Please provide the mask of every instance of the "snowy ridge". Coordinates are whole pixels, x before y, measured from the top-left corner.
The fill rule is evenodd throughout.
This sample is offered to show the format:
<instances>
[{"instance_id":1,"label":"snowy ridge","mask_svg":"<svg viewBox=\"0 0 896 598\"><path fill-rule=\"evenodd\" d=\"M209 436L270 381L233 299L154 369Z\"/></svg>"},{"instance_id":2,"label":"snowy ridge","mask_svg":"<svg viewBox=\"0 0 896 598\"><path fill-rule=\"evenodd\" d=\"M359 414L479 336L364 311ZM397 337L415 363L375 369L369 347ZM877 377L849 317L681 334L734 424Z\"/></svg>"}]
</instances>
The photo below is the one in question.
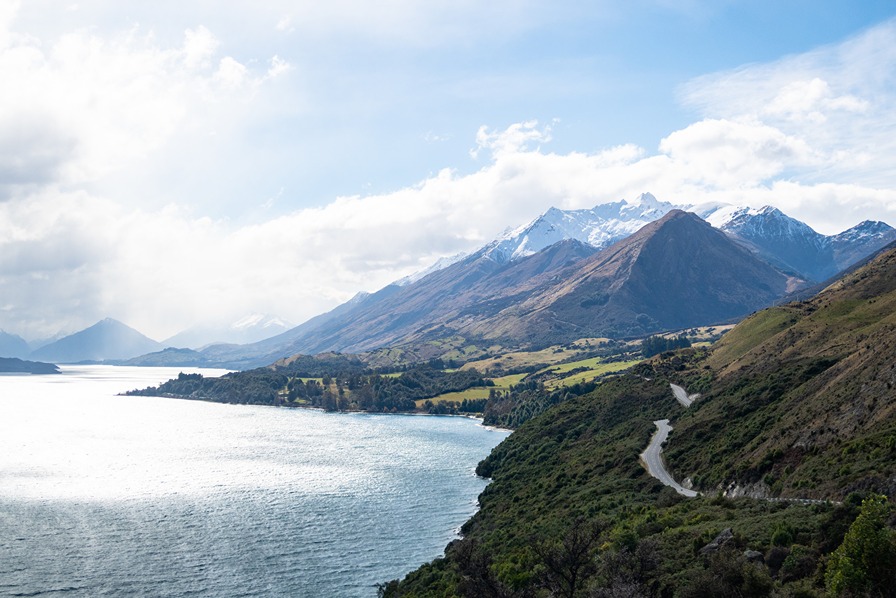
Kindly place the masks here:
<instances>
[{"instance_id":1,"label":"snowy ridge","mask_svg":"<svg viewBox=\"0 0 896 598\"><path fill-rule=\"evenodd\" d=\"M404 277L391 284L399 286L406 286L418 281L429 274L443 269L467 257L468 253L462 252L451 256L439 258L434 264L424 269Z\"/></svg>"},{"instance_id":2,"label":"snowy ridge","mask_svg":"<svg viewBox=\"0 0 896 598\"><path fill-rule=\"evenodd\" d=\"M825 237L804 223L788 216L776 208L767 205L761 208L738 207L715 203L712 209L708 210L703 206L696 206L691 210L715 227L730 232L743 232L751 236L778 236L799 237L816 240L820 243Z\"/></svg>"},{"instance_id":3,"label":"snowy ridge","mask_svg":"<svg viewBox=\"0 0 896 598\"><path fill-rule=\"evenodd\" d=\"M256 342L279 334L292 328L293 324L278 317L265 314L256 313L247 315L231 323L200 324L183 331L163 341L163 345L184 348L198 349L209 345L222 343L241 344Z\"/></svg>"},{"instance_id":4,"label":"snowy ridge","mask_svg":"<svg viewBox=\"0 0 896 598\"><path fill-rule=\"evenodd\" d=\"M885 223L880 221L872 221L866 220L851 228L836 235L831 238L834 243L840 243L844 244L853 243L864 241L871 239L886 238L892 238L894 229Z\"/></svg>"},{"instance_id":5,"label":"snowy ridge","mask_svg":"<svg viewBox=\"0 0 896 598\"><path fill-rule=\"evenodd\" d=\"M598 205L593 208L565 211L553 207L534 220L516 229L509 231L486 248L485 255L498 263L504 263L534 254L560 241L574 239L600 249L608 246L632 234L645 225L660 218L677 206L659 201L648 192L631 202L624 200L612 203Z\"/></svg>"},{"instance_id":6,"label":"snowy ridge","mask_svg":"<svg viewBox=\"0 0 896 598\"><path fill-rule=\"evenodd\" d=\"M807 280L822 281L878 250L896 238L896 230L884 223L865 221L839 234L829 236L818 233L805 223L790 217L774 207L751 208L737 207L721 204L706 204L692 208L700 217L744 243L750 249L784 270L794 272Z\"/></svg>"},{"instance_id":7,"label":"snowy ridge","mask_svg":"<svg viewBox=\"0 0 896 598\"><path fill-rule=\"evenodd\" d=\"M635 199L601 204L589 209L562 210L554 207L524 225L511 229L479 250L483 256L500 264L509 263L536 253L560 241L574 239L598 249L602 249L629 236L647 224L661 218L673 209L681 209L695 214L713 226L735 237L754 252L780 267L818 281L822 280L896 239L896 230L884 223L867 221L834 236L822 235L803 222L790 217L771 205L758 208L736 206L718 202L689 205L677 205L659 200L650 193L643 193ZM400 286L406 286L465 258L469 254L458 254L437 261L431 267L394 282Z\"/></svg>"},{"instance_id":8,"label":"snowy ridge","mask_svg":"<svg viewBox=\"0 0 896 598\"><path fill-rule=\"evenodd\" d=\"M273 329L279 332L291 328L292 324L280 318L263 314L250 314L238 320L231 325L232 330L244 331L252 329L260 330Z\"/></svg>"}]
</instances>

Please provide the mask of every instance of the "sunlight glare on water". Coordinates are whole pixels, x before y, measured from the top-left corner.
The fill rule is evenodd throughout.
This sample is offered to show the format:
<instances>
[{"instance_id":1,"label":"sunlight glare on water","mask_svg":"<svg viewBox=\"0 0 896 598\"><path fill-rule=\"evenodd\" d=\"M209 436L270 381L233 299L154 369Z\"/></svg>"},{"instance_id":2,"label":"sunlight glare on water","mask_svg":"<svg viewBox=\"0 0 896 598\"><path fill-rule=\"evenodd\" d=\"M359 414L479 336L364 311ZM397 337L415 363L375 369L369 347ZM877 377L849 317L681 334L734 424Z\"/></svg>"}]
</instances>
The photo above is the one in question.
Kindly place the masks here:
<instances>
[{"instance_id":1,"label":"sunlight glare on water","mask_svg":"<svg viewBox=\"0 0 896 598\"><path fill-rule=\"evenodd\" d=\"M486 483L473 474L476 463L507 435L461 418L344 414L144 397L115 396L122 391L156 384L178 374L183 368L121 368L106 366L72 366L58 376L0 376L0 593L36 595L64 592L75 596L110 595L292 595L373 596L375 583L394 578L439 555L458 527L475 511L475 498Z\"/></svg>"}]
</instances>

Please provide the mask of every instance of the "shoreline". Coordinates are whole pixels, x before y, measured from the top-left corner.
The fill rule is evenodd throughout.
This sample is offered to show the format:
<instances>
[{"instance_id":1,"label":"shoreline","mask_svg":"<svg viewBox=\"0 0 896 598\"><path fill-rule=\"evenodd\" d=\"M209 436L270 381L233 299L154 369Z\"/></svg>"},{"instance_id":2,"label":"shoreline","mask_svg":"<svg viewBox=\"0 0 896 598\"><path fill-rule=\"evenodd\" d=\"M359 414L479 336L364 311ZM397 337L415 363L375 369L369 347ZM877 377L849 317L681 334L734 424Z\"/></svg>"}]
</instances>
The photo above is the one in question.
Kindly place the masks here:
<instances>
[{"instance_id":1,"label":"shoreline","mask_svg":"<svg viewBox=\"0 0 896 598\"><path fill-rule=\"evenodd\" d=\"M137 394L131 394L131 391L124 391L113 395L120 397L138 397L170 399L190 401L199 401L224 405L270 407L290 410L297 409L333 414L359 414L395 416L451 417L468 419L476 421L478 426L490 431L502 431L513 433L514 429L484 424L483 416L470 414L430 413L415 411L397 411L393 412L385 411L341 410L330 411L320 407L284 404L274 405L259 403L235 403L199 397L188 397L180 395L166 394L149 395Z\"/></svg>"}]
</instances>

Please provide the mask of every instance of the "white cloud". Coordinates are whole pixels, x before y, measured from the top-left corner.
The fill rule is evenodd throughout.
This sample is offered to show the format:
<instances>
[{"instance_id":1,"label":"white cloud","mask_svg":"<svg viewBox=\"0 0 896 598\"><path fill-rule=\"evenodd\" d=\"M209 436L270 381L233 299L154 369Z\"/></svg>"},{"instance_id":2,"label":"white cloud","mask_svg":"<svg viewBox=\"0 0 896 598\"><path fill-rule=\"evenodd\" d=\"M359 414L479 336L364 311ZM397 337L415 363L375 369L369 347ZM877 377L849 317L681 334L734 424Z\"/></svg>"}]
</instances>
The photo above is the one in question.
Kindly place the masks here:
<instances>
[{"instance_id":1,"label":"white cloud","mask_svg":"<svg viewBox=\"0 0 896 598\"><path fill-rule=\"evenodd\" d=\"M893 108L896 103L896 20L890 20L844 42L766 64L753 65L697 78L682 88L682 99L711 118L739 121L750 120L778 129L786 136L802 140L825 160L812 172L802 171L802 182L853 184L893 188L896 184L896 174L891 167L892 157L896 152L896 119Z\"/></svg>"},{"instance_id":2,"label":"white cloud","mask_svg":"<svg viewBox=\"0 0 896 598\"><path fill-rule=\"evenodd\" d=\"M533 143L546 143L550 141L550 127L539 128L536 120L513 124L503 131L490 131L487 126L481 126L476 135L476 146L470 153L475 159L482 150L487 150L498 156L505 154L518 152L528 147Z\"/></svg>"},{"instance_id":3,"label":"white cloud","mask_svg":"<svg viewBox=\"0 0 896 598\"><path fill-rule=\"evenodd\" d=\"M293 24L291 15L284 15L278 19L278 20L274 28L278 31L292 33L295 29Z\"/></svg>"},{"instance_id":4,"label":"white cloud","mask_svg":"<svg viewBox=\"0 0 896 598\"><path fill-rule=\"evenodd\" d=\"M0 4L0 48L5 48L10 41L11 33L11 26L18 12L21 5L20 0L6 0Z\"/></svg>"},{"instance_id":5,"label":"white cloud","mask_svg":"<svg viewBox=\"0 0 896 598\"><path fill-rule=\"evenodd\" d=\"M740 122L721 119L707 119L672 133L661 141L659 147L660 151L671 159L673 167L682 179L722 192L732 188L760 185L789 168L811 165L813 161L812 151L803 140L785 134L776 128L757 122Z\"/></svg>"},{"instance_id":6,"label":"white cloud","mask_svg":"<svg viewBox=\"0 0 896 598\"><path fill-rule=\"evenodd\" d=\"M803 121L809 121L814 124L821 124L827 121L826 113L835 110L844 110L849 112L858 113L868 110L869 102L848 94L834 97L828 82L816 77L810 80L798 81L785 85L766 107L760 113L776 118L782 118L798 122Z\"/></svg>"},{"instance_id":7,"label":"white cloud","mask_svg":"<svg viewBox=\"0 0 896 598\"><path fill-rule=\"evenodd\" d=\"M257 74L229 55L215 61L220 41L204 26L185 30L181 46L165 47L157 42L152 31L135 27L105 38L88 30L69 32L50 42L14 34L0 50L0 79L9 93L0 93L0 173L13 174L0 181L0 187L19 182L90 184L123 169L146 169L146 160L185 132L198 129L216 129L216 119L237 123L247 110L244 100L253 96L264 81L287 71L289 64L275 55L266 71ZM19 157L10 148L24 146L25 150ZM6 33L12 19L7 18Z\"/></svg>"},{"instance_id":8,"label":"white cloud","mask_svg":"<svg viewBox=\"0 0 896 598\"><path fill-rule=\"evenodd\" d=\"M270 66L266 73L265 78L268 79L272 79L280 76L292 70L292 65L287 61L281 58L278 55L274 55L270 61Z\"/></svg>"},{"instance_id":9,"label":"white cloud","mask_svg":"<svg viewBox=\"0 0 896 598\"><path fill-rule=\"evenodd\" d=\"M220 45L219 41L205 26L200 26L194 30L192 29L186 29L183 51L185 65L189 68L200 68L209 66L212 57L215 53Z\"/></svg>"},{"instance_id":10,"label":"white cloud","mask_svg":"<svg viewBox=\"0 0 896 598\"><path fill-rule=\"evenodd\" d=\"M236 88L240 87L246 82L248 75L248 70L245 66L228 55L220 60L217 72L215 74L215 79L225 88Z\"/></svg>"},{"instance_id":11,"label":"white cloud","mask_svg":"<svg viewBox=\"0 0 896 598\"><path fill-rule=\"evenodd\" d=\"M563 135L560 127L529 121L475 131L476 171L465 174L448 167L400 190L338 198L319 206L269 216L268 207L296 205L297 190L280 182L249 178L259 195L244 201L260 208L264 217L250 224L207 216L194 196L177 195L163 184L152 191L168 199L140 203L141 187L131 181L166 157L185 171L200 168L221 137L239 138L266 105L259 98L271 78L287 82L292 63L269 50L270 59L241 55L206 27L193 23L176 42L164 44L151 30L136 26L114 36L83 29L45 40L7 34L15 12L0 10L0 80L16 93L0 93L0 243L1 327L33 337L86 326L105 316L116 317L160 339L202 320L235 319L250 312L268 312L299 322L363 290L373 291L442 257L476 247L550 207L579 208L649 192L678 204L720 201L751 205L774 204L824 232L836 232L868 217L896 221L896 116L893 112L896 48L893 24L887 24L849 42L801 56L700 78L685 86L682 96L701 113L696 121L666 135L654 148L625 144L591 152L550 152L551 137ZM281 2L263 27L309 33L316 25L363 30L375 38L397 32L401 43L437 43L438 36L465 36L453 30L482 3L392 1L383 6L339 0L333 3L305 3L295 10ZM496 22L512 5L501 1L485 11L478 25ZM207 167L211 174L230 167L251 172L259 160L234 161ZM110 194L101 184L116 176L126 181ZM302 92L276 99L292 108ZM435 32L441 16L448 16L447 32ZM508 30L527 24L508 22Z\"/></svg>"}]
</instances>

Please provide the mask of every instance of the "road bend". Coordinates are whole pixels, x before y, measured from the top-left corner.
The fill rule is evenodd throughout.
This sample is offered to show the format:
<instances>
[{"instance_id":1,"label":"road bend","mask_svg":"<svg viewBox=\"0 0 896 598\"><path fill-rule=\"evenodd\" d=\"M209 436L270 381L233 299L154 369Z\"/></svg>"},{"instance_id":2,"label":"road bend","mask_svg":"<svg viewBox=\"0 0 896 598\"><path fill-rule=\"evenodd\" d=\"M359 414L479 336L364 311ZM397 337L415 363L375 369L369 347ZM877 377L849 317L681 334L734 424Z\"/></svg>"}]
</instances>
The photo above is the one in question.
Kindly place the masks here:
<instances>
[{"instance_id":1,"label":"road bend","mask_svg":"<svg viewBox=\"0 0 896 598\"><path fill-rule=\"evenodd\" d=\"M650 475L665 485L672 488L681 495L694 498L700 494L696 491L685 488L678 484L667 470L662 457L662 446L672 429L667 418L652 422L657 426L657 430L653 436L647 448L640 455L641 460Z\"/></svg>"}]
</instances>

